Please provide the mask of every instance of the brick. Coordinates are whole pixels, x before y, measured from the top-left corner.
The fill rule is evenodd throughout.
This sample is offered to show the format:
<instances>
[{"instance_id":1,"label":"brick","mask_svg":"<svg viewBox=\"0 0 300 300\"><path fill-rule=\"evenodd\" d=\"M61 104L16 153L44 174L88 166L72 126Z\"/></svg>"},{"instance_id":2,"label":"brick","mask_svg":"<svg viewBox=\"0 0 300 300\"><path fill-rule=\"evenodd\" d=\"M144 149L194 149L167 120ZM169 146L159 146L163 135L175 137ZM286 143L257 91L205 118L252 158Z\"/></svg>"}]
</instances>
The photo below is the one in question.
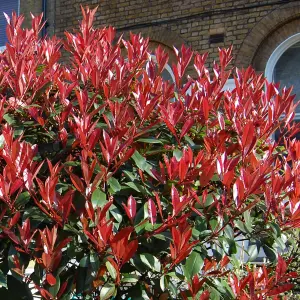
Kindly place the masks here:
<instances>
[{"instance_id":1,"label":"brick","mask_svg":"<svg viewBox=\"0 0 300 300\"><path fill-rule=\"evenodd\" d=\"M111 24L117 28L124 27L129 25L156 22L160 20L172 20L172 22L153 27L146 26L141 28L132 30L134 32L141 32L145 35L149 35L150 39L171 49L174 43L178 48L183 42L191 46L194 50L202 53L208 51L212 54L207 62L211 63L218 57L218 47L232 44L234 51L233 64L237 63L241 66L245 66L257 61L254 56L256 55L263 61L256 65L262 71L265 59L281 40L294 32L299 32L300 24L299 18L300 12L300 7L298 3L289 3L280 5L272 5L273 0L264 0L271 5L240 11L236 10L229 13L209 16L187 17L191 15L206 12L211 12L228 8L234 8L263 3L262 1L244 0L154 0L47 0L47 12L48 24L47 31L49 35L55 34L61 38L65 30L71 31L78 26L78 22L81 18L80 5L93 7L100 5L94 21L97 26ZM42 0L20 0L20 12L26 16L24 27L30 26L30 10L35 14L42 13ZM209 34L225 33L225 44L208 44ZM279 25L287 29L280 31ZM185 19L174 21L182 17L186 17ZM290 27L284 23L291 23ZM126 35L130 30L125 30Z\"/></svg>"}]
</instances>

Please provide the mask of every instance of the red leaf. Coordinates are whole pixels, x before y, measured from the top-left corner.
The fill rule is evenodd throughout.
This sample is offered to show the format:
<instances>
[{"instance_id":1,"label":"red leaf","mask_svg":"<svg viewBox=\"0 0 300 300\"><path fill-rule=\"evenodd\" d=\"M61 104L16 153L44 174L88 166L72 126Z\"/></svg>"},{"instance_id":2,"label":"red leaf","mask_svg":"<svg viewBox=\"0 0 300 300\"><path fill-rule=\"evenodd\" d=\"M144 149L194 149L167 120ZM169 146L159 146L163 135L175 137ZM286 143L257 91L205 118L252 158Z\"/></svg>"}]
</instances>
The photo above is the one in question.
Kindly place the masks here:
<instances>
[{"instance_id":1,"label":"red leaf","mask_svg":"<svg viewBox=\"0 0 300 300\"><path fill-rule=\"evenodd\" d=\"M194 124L194 120L192 119L188 119L184 124L184 125L181 130L180 139L181 141L181 138L185 136L185 135L190 129L193 125Z\"/></svg>"},{"instance_id":2,"label":"red leaf","mask_svg":"<svg viewBox=\"0 0 300 300\"><path fill-rule=\"evenodd\" d=\"M295 284L287 283L289 284L285 284L273 289L266 294L269 296L273 296L283 293L292 289L293 289L294 285Z\"/></svg>"},{"instance_id":3,"label":"red leaf","mask_svg":"<svg viewBox=\"0 0 300 300\"><path fill-rule=\"evenodd\" d=\"M210 296L210 295L209 291L204 291L201 295L199 299L200 300L209 300Z\"/></svg>"},{"instance_id":4,"label":"red leaf","mask_svg":"<svg viewBox=\"0 0 300 300\"><path fill-rule=\"evenodd\" d=\"M155 204L152 199L149 199L148 202L148 210L150 217L151 224L152 224L153 226L156 221L157 216L157 212Z\"/></svg>"},{"instance_id":5,"label":"red leaf","mask_svg":"<svg viewBox=\"0 0 300 300\"><path fill-rule=\"evenodd\" d=\"M50 273L49 272L46 276L46 279L48 283L52 286L54 286L56 283L56 278Z\"/></svg>"},{"instance_id":6,"label":"red leaf","mask_svg":"<svg viewBox=\"0 0 300 300\"><path fill-rule=\"evenodd\" d=\"M178 212L178 206L180 202L180 200L178 192L174 185L172 185L171 194L172 198L173 212L173 216L175 216Z\"/></svg>"},{"instance_id":7,"label":"red leaf","mask_svg":"<svg viewBox=\"0 0 300 300\"><path fill-rule=\"evenodd\" d=\"M133 219L135 218L136 212L136 199L135 201L134 197L130 196L128 199L127 203L128 211L129 209L130 218Z\"/></svg>"},{"instance_id":8,"label":"red leaf","mask_svg":"<svg viewBox=\"0 0 300 300\"><path fill-rule=\"evenodd\" d=\"M70 176L70 177L72 181L72 182L77 190L82 193L84 192L84 186L80 178L76 175L71 173Z\"/></svg>"},{"instance_id":9,"label":"red leaf","mask_svg":"<svg viewBox=\"0 0 300 300\"><path fill-rule=\"evenodd\" d=\"M20 217L21 213L18 211L14 216L11 220L10 218L9 226L12 227L17 223Z\"/></svg>"},{"instance_id":10,"label":"red leaf","mask_svg":"<svg viewBox=\"0 0 300 300\"><path fill-rule=\"evenodd\" d=\"M283 258L279 255L278 254L278 259L276 269L276 281L278 282L285 273L286 273L287 267L286 263Z\"/></svg>"},{"instance_id":11,"label":"red leaf","mask_svg":"<svg viewBox=\"0 0 300 300\"><path fill-rule=\"evenodd\" d=\"M254 135L255 131L255 128L252 122L248 122L250 123L247 123L243 130L242 143L243 151L243 155L245 156L250 152L254 145L256 139Z\"/></svg>"}]
</instances>

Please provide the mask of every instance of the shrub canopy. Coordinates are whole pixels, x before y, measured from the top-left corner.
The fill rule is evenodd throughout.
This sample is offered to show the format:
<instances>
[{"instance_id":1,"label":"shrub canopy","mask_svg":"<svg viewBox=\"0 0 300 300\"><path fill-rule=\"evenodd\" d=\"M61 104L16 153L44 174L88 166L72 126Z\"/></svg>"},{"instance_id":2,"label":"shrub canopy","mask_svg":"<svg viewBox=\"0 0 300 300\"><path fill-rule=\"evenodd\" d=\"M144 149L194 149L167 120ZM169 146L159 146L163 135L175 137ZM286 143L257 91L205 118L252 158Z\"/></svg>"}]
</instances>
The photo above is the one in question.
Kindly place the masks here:
<instances>
[{"instance_id":1,"label":"shrub canopy","mask_svg":"<svg viewBox=\"0 0 300 300\"><path fill-rule=\"evenodd\" d=\"M206 57L183 46L180 51L174 49L177 60L173 67L175 83L164 81L160 75L168 61L168 56L160 46L152 54L147 50L149 40L131 33L129 40L117 39L115 29L110 27L98 29L93 27L94 10L85 9L79 32L67 33L64 41L54 38L39 38L43 16L32 17L32 29L21 29L23 17L8 17L6 50L0 55L0 210L1 257L0 272L1 293L14 293L18 281L24 297L24 284L33 286L44 299L200 299L267 299L289 290L294 286L288 281L297 273L286 273L288 263L277 253L288 245L288 231L300 227L300 143L292 138L300 129L292 123L295 108L291 88L279 90L279 86L268 82L250 67L245 70L230 71L231 49L222 49L211 73L205 66ZM262 248L269 260L260 266L250 264L257 256ZM234 77L235 87L232 91L222 91L230 75ZM192 61L197 75L195 79L185 75L185 71ZM62 44L70 60L68 64L60 63ZM277 129L281 131L280 141L274 141L271 137ZM34 261L34 271L24 272L30 261ZM250 247L244 247L244 240L250 241Z\"/></svg>"}]
</instances>

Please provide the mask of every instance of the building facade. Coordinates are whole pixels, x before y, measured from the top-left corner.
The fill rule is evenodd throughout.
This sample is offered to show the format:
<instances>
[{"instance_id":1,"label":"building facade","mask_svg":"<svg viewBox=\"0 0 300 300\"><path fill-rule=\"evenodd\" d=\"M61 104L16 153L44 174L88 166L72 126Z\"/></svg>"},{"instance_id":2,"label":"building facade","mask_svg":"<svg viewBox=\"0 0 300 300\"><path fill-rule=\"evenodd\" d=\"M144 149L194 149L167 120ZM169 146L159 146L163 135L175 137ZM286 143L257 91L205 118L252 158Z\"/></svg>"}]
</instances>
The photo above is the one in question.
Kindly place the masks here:
<instances>
[{"instance_id":1,"label":"building facade","mask_svg":"<svg viewBox=\"0 0 300 300\"><path fill-rule=\"evenodd\" d=\"M25 15L25 27L30 25L30 12L37 14L44 12L47 23L43 34L56 35L62 38L65 31L71 31L78 26L81 15L80 5L92 7L99 6L96 16L96 25L100 26L113 25L119 33L129 34L129 32L141 33L150 38L150 48L161 44L169 53L172 62L173 52L173 45L178 48L184 43L196 51L210 53L208 60L210 67L218 55L218 48L233 45L233 58L232 65L241 68L251 65L259 72L264 73L269 80L281 81L283 85L293 85L296 93L300 95L299 65L300 61L300 12L300 0L263 0L259 1L247 0L93 0L0 0L0 10L10 14L12 10L17 10L21 14ZM1 13L0 20L0 47L5 43L5 18Z\"/></svg>"}]
</instances>

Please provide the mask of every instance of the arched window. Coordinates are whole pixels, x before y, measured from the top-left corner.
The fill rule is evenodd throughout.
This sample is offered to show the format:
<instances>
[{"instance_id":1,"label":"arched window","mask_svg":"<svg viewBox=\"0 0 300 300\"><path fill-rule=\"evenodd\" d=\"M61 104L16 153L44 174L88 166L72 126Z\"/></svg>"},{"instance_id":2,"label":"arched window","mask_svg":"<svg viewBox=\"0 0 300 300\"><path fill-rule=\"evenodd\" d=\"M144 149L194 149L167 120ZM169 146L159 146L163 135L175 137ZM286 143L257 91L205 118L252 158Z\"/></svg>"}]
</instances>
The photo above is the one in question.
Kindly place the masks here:
<instances>
[{"instance_id":1,"label":"arched window","mask_svg":"<svg viewBox=\"0 0 300 300\"><path fill-rule=\"evenodd\" d=\"M293 92L296 96L295 101L299 101L300 97L300 32L290 37L281 43L274 51L271 55L268 61L266 66L265 75L268 81L280 82L281 87L286 86L288 87L293 86ZM298 122L300 121L300 106L297 106L296 112L295 121ZM296 138L300 139L300 134L298 134ZM275 139L278 137L275 133Z\"/></svg>"}]
</instances>

